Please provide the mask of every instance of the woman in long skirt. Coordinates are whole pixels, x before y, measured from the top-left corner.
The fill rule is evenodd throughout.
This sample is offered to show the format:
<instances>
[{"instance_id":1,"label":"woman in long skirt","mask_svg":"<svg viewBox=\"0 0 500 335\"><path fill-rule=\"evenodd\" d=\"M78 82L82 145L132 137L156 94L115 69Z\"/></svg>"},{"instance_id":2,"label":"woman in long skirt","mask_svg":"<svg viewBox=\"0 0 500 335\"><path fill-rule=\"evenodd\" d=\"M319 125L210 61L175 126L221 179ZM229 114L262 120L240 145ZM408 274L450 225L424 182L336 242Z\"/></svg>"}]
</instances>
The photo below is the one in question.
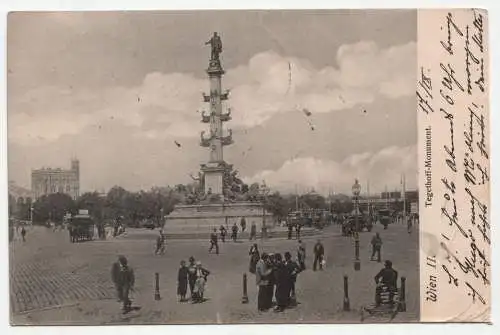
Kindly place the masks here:
<instances>
[{"instance_id":1,"label":"woman in long skirt","mask_svg":"<svg viewBox=\"0 0 500 335\"><path fill-rule=\"evenodd\" d=\"M186 267L186 263L183 259L180 264L180 267L178 273L178 282L177 293L180 297L180 302L182 302L186 301L186 297L188 281L188 268Z\"/></svg>"},{"instance_id":2,"label":"woman in long skirt","mask_svg":"<svg viewBox=\"0 0 500 335\"><path fill-rule=\"evenodd\" d=\"M256 265L260 258L260 255L257 244L254 244L251 248L249 252L250 257L249 272L253 274L257 273L256 272Z\"/></svg>"}]
</instances>

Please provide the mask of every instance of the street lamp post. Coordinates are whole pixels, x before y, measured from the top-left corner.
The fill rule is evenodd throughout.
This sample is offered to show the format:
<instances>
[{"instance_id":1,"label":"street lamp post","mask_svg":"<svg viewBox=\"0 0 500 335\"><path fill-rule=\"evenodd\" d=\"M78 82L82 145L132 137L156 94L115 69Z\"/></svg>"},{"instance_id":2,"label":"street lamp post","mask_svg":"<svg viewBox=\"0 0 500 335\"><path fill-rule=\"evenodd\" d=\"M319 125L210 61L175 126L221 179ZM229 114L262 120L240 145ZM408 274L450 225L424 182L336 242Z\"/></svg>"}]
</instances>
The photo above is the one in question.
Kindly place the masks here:
<instances>
[{"instance_id":1,"label":"street lamp post","mask_svg":"<svg viewBox=\"0 0 500 335\"><path fill-rule=\"evenodd\" d=\"M266 185L264 181L263 182L259 191L260 191L262 202L262 206L263 210L262 211L263 215L262 222L262 238L267 238L267 234L266 217L265 207L266 201L267 196L270 191L270 190Z\"/></svg>"},{"instance_id":2,"label":"street lamp post","mask_svg":"<svg viewBox=\"0 0 500 335\"><path fill-rule=\"evenodd\" d=\"M162 231L164 227L164 211L163 206L160 210L160 224Z\"/></svg>"},{"instance_id":3,"label":"street lamp post","mask_svg":"<svg viewBox=\"0 0 500 335\"><path fill-rule=\"evenodd\" d=\"M358 210L359 212L358 198L361 190L361 186L356 178L355 183L352 187L353 197L354 202L355 228L356 229L355 234L355 257L354 268L355 272L360 270L359 248L359 227Z\"/></svg>"}]
</instances>

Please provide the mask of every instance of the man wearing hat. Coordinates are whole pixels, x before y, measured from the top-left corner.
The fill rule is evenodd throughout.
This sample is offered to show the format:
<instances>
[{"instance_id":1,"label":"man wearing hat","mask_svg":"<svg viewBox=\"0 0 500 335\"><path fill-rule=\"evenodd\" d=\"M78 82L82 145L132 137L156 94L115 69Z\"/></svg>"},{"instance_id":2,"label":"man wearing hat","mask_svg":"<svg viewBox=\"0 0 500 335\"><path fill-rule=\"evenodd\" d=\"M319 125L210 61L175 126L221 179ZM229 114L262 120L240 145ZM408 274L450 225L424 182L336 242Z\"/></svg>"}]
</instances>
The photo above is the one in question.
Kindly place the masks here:
<instances>
[{"instance_id":1,"label":"man wearing hat","mask_svg":"<svg viewBox=\"0 0 500 335\"><path fill-rule=\"evenodd\" d=\"M117 291L118 299L123 302L123 313L128 313L131 309L131 301L129 297L130 290L132 290L135 282L135 277L132 268L128 266L128 262L125 256L122 255L118 257L118 262L115 262L112 267L112 280L115 285Z\"/></svg>"},{"instance_id":2,"label":"man wearing hat","mask_svg":"<svg viewBox=\"0 0 500 335\"><path fill-rule=\"evenodd\" d=\"M398 272L392 268L392 263L390 260L386 260L384 264L384 268L380 270L378 274L374 278L377 285L376 294L376 303L378 307L381 302L380 294L384 286L390 291L389 298L391 304L393 301L394 293L397 292L397 286Z\"/></svg>"},{"instance_id":3,"label":"man wearing hat","mask_svg":"<svg viewBox=\"0 0 500 335\"><path fill-rule=\"evenodd\" d=\"M265 311L271 308L272 304L273 286L270 285L270 277L272 273L272 269L269 263L269 257L267 253L262 253L261 258L257 263L256 268L256 284L259 288L258 297L258 311Z\"/></svg>"}]
</instances>

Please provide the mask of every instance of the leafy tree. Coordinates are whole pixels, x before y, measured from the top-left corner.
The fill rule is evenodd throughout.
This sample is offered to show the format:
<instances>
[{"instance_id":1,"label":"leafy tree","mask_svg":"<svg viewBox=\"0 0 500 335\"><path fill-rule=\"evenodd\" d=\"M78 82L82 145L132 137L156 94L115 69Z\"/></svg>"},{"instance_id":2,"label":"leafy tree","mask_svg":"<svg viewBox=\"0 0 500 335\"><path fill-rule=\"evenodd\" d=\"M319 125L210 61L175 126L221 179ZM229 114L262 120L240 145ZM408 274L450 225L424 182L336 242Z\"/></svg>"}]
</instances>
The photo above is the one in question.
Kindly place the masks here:
<instances>
[{"instance_id":1,"label":"leafy tree","mask_svg":"<svg viewBox=\"0 0 500 335\"><path fill-rule=\"evenodd\" d=\"M283 197L281 196L279 192L275 192L267 197L265 203L265 207L266 211L270 212L278 222L284 219L287 215L290 209L288 201Z\"/></svg>"},{"instance_id":2,"label":"leafy tree","mask_svg":"<svg viewBox=\"0 0 500 335\"><path fill-rule=\"evenodd\" d=\"M105 201L99 194L98 192L88 192L81 195L77 200L76 205L77 209L84 209L88 210L90 215L97 220L100 221L103 219L103 212Z\"/></svg>"},{"instance_id":3,"label":"leafy tree","mask_svg":"<svg viewBox=\"0 0 500 335\"><path fill-rule=\"evenodd\" d=\"M120 216L127 216L127 211L125 202L130 193L123 188L118 186L114 186L114 187L110 189L106 196L104 207L105 217L109 219L114 219Z\"/></svg>"},{"instance_id":4,"label":"leafy tree","mask_svg":"<svg viewBox=\"0 0 500 335\"><path fill-rule=\"evenodd\" d=\"M62 223L63 218L65 214L69 212L74 213L76 212L76 208L75 203L72 198L68 195L63 193L53 193L55 194L44 195L34 203L33 221L39 223L43 223L49 220L51 220L56 223Z\"/></svg>"}]
</instances>

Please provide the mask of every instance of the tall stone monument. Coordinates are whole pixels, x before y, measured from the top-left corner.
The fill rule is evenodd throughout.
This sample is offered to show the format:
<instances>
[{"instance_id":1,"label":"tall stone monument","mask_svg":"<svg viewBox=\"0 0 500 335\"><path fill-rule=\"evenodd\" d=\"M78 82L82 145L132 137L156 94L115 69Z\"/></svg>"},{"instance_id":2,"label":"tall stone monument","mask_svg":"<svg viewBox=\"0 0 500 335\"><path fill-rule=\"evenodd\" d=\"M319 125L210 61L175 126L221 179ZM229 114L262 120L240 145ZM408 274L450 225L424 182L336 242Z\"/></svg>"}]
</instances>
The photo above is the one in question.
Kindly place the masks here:
<instances>
[{"instance_id":1,"label":"tall stone monument","mask_svg":"<svg viewBox=\"0 0 500 335\"><path fill-rule=\"evenodd\" d=\"M172 213L168 215L164 228L165 232L182 231L196 231L202 233L208 233L209 229L218 227L222 225L231 225L236 222L240 223L241 218L244 218L248 226L254 222L260 231L262 225L272 226L272 216L264 210L261 199L247 197L247 202L232 196L234 185L230 185L238 179L232 165L227 163L224 159L224 147L233 143L232 133L230 129L224 130L223 124L231 119L230 110L224 112L222 102L228 100L229 90L222 91L222 77L224 73L220 58L222 50L222 41L218 34L214 33L210 40L204 44L211 45L211 55L207 72L209 79L210 94L203 93L203 101L209 104L209 112L203 111L201 121L209 125L209 131L201 131L200 145L209 149L208 161L202 164L198 178L191 177L199 183L198 193L190 197L190 202L184 204L176 205Z\"/></svg>"},{"instance_id":2,"label":"tall stone monument","mask_svg":"<svg viewBox=\"0 0 500 335\"><path fill-rule=\"evenodd\" d=\"M222 101L228 100L229 91L222 92L222 77L224 73L220 60L219 55L222 51L222 43L220 38L215 32L213 36L206 44L210 44L212 50L208 68L206 71L209 77L210 85L210 91L209 95L203 94L204 102L209 103L209 113L202 111L202 122L210 124L209 136L205 136L205 130L201 134L201 146L209 148L210 152L209 159L206 164L202 164L201 168L204 178L204 193L223 196L223 181L224 173L232 168L224 161L223 152L223 147L233 143L231 130L229 130L227 135L224 134L223 123L231 120L230 111L224 113L222 109Z\"/></svg>"}]
</instances>

